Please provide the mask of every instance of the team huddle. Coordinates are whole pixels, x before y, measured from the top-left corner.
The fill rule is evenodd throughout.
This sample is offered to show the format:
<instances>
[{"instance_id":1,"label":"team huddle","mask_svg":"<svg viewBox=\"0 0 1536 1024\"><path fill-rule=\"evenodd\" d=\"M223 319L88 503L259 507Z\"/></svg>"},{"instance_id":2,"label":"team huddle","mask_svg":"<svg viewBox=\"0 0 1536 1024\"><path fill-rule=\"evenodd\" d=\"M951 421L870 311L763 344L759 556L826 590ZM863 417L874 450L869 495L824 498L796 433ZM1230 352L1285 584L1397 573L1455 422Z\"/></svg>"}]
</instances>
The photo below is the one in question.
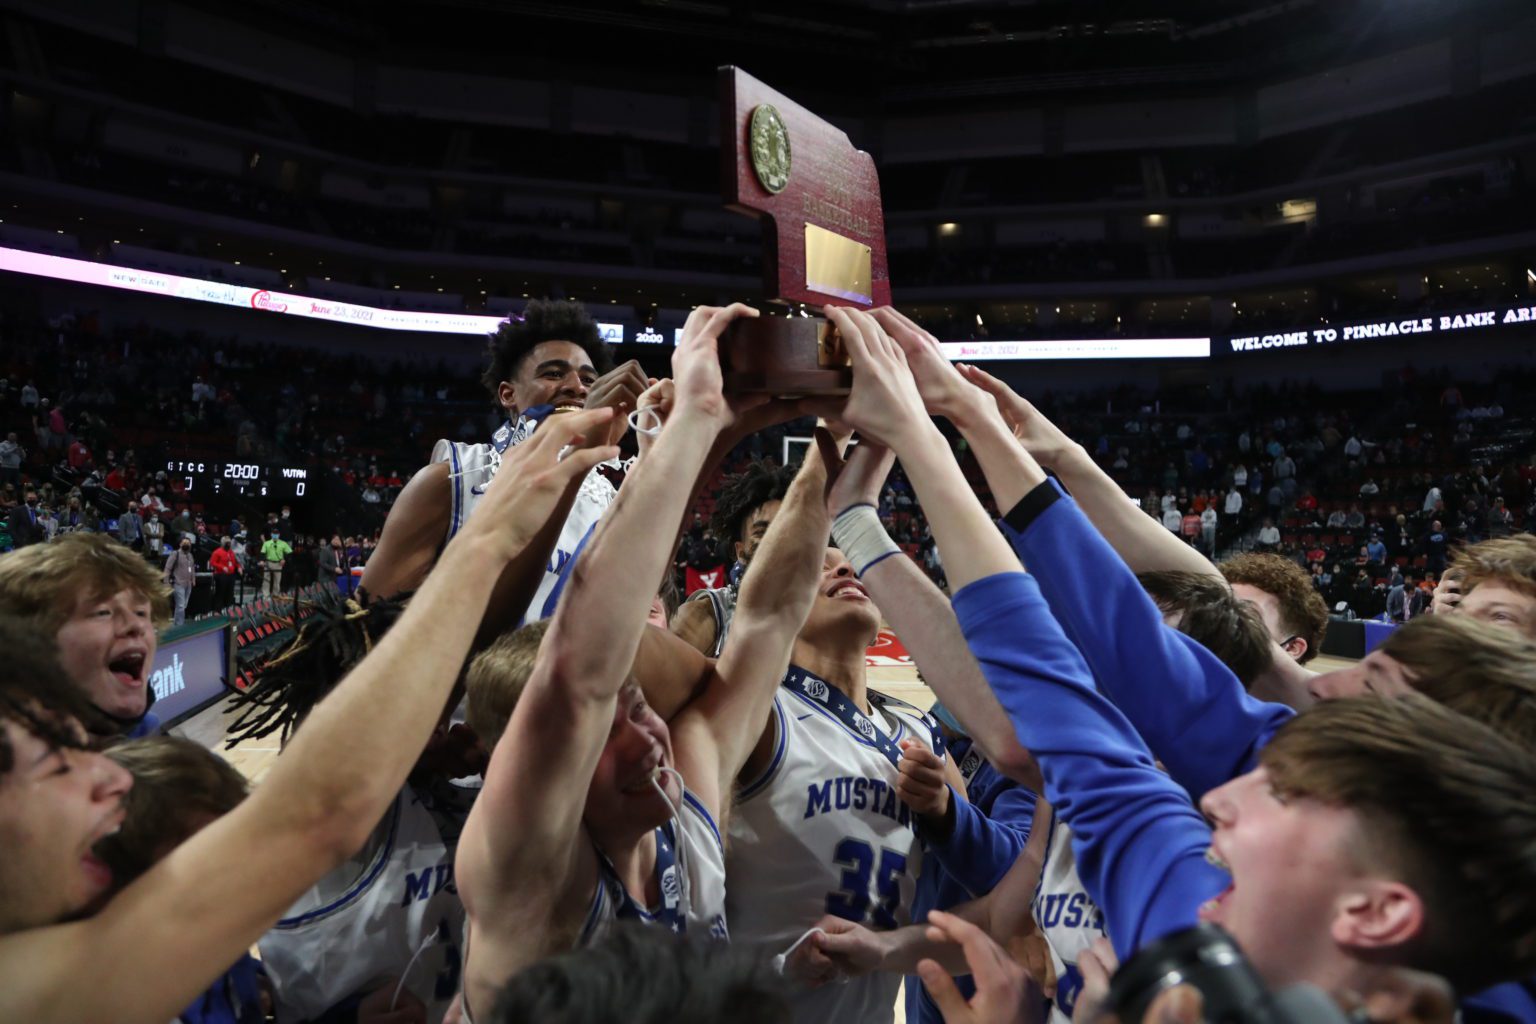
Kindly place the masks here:
<instances>
[{"instance_id":1,"label":"team huddle","mask_svg":"<svg viewBox=\"0 0 1536 1024\"><path fill-rule=\"evenodd\" d=\"M1250 554L1216 566L1140 510L1088 454L997 378L945 360L936 339L896 310L827 309L854 366L847 397L791 400L725 392L716 342L748 306L694 309L663 380L608 361L595 327L576 303L536 302L492 336L486 382L507 420L484 445L441 441L393 507L357 596L316 613L236 704L230 743L275 736L283 750L256 786L202 746L157 733L147 679L170 600L158 573L113 539L77 533L0 558L0 1020L42 1022L279 1022L892 1021L903 978L908 1022L1106 1020L1109 978L1141 948L1202 922L1223 927L1269 988L1308 985L1374 1020L1536 1021L1536 537L1499 538L1461 552L1460 590L1346 670L1311 672L1328 614L1296 565ZM720 492L715 523L736 548L730 583L676 603L673 556L700 493L725 455L757 430L816 415L815 443L794 471L755 464ZM943 593L887 533L876 509L898 458L937 542L951 593ZM871 688L865 653L885 622L897 633L940 703L919 709ZM934 417L963 436L1001 516L987 511ZM1200 1019L1200 1009L1167 999L1147 1019ZM632 428L639 454L620 463L620 442Z\"/></svg>"}]
</instances>

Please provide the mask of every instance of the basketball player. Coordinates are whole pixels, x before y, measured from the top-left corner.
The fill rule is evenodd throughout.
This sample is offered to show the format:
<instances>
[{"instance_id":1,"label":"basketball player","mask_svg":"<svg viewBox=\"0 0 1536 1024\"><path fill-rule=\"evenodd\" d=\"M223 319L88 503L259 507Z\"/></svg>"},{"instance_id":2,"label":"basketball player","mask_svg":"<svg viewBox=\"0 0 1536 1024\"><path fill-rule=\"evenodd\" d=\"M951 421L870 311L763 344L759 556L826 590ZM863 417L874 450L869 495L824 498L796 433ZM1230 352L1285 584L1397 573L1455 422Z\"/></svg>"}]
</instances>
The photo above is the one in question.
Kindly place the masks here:
<instances>
[{"instance_id":1,"label":"basketball player","mask_svg":"<svg viewBox=\"0 0 1536 1024\"><path fill-rule=\"evenodd\" d=\"M360 585L371 595L385 597L415 589L433 564L443 543L463 528L509 449L524 442L547 417L580 409L611 408L616 412L600 442L615 445L626 429L625 414L633 410L650 383L634 360L610 370L610 352L581 304L534 299L518 317L505 320L489 338L487 367L481 379L507 418L487 442L475 444L438 440L428 465L414 475L391 508L373 556L369 559ZM556 523L549 524L555 535L554 552L535 588L513 587L511 579L498 589L480 636L485 643L503 628L517 625L527 608L538 619L564 565L614 497L614 486L599 472L590 474ZM520 570L510 575L518 579L527 578Z\"/></svg>"},{"instance_id":2,"label":"basketball player","mask_svg":"<svg viewBox=\"0 0 1536 1024\"><path fill-rule=\"evenodd\" d=\"M716 658L720 656L734 611L741 580L780 505L793 477L793 471L756 459L741 473L726 480L720 492L710 526L712 535L722 541L729 538L734 545L735 560L727 586L699 590L689 596L679 610L672 627L675 632L702 653Z\"/></svg>"},{"instance_id":3,"label":"basketball player","mask_svg":"<svg viewBox=\"0 0 1536 1024\"><path fill-rule=\"evenodd\" d=\"M943 744L935 723L922 712L868 688L866 651L880 628L881 615L844 551L828 549L815 599L758 742L739 777L727 859L728 915L735 941L757 942L788 951L823 914L888 930L908 922L921 859L918 835L923 822L900 797L908 782L901 768L901 745L910 741L942 754ZM796 1021L879 1021L892 1019L899 978L870 976L804 993L794 1000ZM828 500L844 505L875 503L892 459L887 451L859 444ZM899 547L866 552L851 535L838 541L866 562L898 561ZM945 666L919 662L927 676L963 671L968 657ZM956 800L965 787L950 759L942 767ZM766 551L754 557L755 572L778 570Z\"/></svg>"},{"instance_id":4,"label":"basketball player","mask_svg":"<svg viewBox=\"0 0 1536 1024\"><path fill-rule=\"evenodd\" d=\"M1463 992L1529 972L1536 961L1536 909L1528 903L1536 875L1536 818L1526 801L1507 801L1501 794L1527 791L1536 779L1536 755L1496 730L1414 694L1392 701L1330 701L1289 722L1263 750L1259 768L1206 794L1201 803L1214 828L1195 813L1186 793L1154 766L1140 737L1093 686L1093 678L1002 539L988 530L986 513L969 493L942 437L921 420L922 403L900 348L877 329L846 339L856 371L846 418L861 429L891 439L919 494L958 588L955 603L962 625L1024 741L1042 764L1048 797L1075 832L1079 869L1104 911L1122 960L1144 942L1200 919L1216 921L1233 933L1260 974L1272 985L1307 980L1331 990L1364 988L1384 964L1440 972ZM1072 518L1075 512L998 420L972 445L1000 502L1021 488L1026 493L1004 520L1013 538L1052 518ZM1428 835L1416 829L1427 815L1442 824Z\"/></svg>"},{"instance_id":5,"label":"basketball player","mask_svg":"<svg viewBox=\"0 0 1536 1024\"><path fill-rule=\"evenodd\" d=\"M545 956L586 943L617 918L648 920L670 928L726 936L725 871L721 831L732 781L751 750L810 600L827 528L819 466L809 459L763 549L775 553L777 573L756 575L744 586L731 641L698 697L667 723L647 704L642 689L647 637L703 662L680 640L645 623L653 595L633 581L659 579L669 564L672 544L695 482L715 443L756 400L729 401L724 397L717 348L719 334L731 321L756 312L738 303L723 310L700 306L690 316L673 357L673 405L659 436L637 466L576 564L553 618L502 639L480 655L471 670L470 716L489 735L507 718L485 774L485 786L459 843L456 875L469 917L462 1010L466 1020L488 1019L498 990L513 973Z\"/></svg>"},{"instance_id":6,"label":"basketball player","mask_svg":"<svg viewBox=\"0 0 1536 1024\"><path fill-rule=\"evenodd\" d=\"M83 722L99 740L149 735L158 731L159 722L149 710L155 697L148 681L157 648L157 630L170 623L169 588L140 555L104 534L70 533L48 544L31 545L0 559L0 614L18 617L55 641L66 673L84 693L95 710Z\"/></svg>"},{"instance_id":7,"label":"basketball player","mask_svg":"<svg viewBox=\"0 0 1536 1024\"><path fill-rule=\"evenodd\" d=\"M120 825L129 774L86 748L72 687L36 632L8 616L0 622L0 848L0 1015L4 1021L162 1024L184 1008L250 946L303 891L358 849L396 796L448 697L487 601L503 569L542 527L569 485L616 450L601 445L558 458L562 450L609 426L607 409L579 414L518 449L481 499L487 509L454 538L394 629L318 707L254 793L239 806L186 841L103 905L112 878L91 847Z\"/></svg>"}]
</instances>

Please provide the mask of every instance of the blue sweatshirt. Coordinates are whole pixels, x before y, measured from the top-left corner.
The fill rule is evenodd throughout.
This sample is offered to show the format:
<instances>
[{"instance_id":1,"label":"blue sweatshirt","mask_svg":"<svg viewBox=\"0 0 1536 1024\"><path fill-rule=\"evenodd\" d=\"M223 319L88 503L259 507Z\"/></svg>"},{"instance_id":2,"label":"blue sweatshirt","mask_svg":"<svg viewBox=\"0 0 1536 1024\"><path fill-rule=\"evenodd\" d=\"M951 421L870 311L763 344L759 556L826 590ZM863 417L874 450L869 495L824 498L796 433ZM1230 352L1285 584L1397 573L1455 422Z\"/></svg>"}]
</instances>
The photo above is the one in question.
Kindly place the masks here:
<instances>
[{"instance_id":1,"label":"blue sweatshirt","mask_svg":"<svg viewBox=\"0 0 1536 1024\"><path fill-rule=\"evenodd\" d=\"M1251 698L1228 668L1193 639L1162 624L1160 612L1129 569L1073 502L1052 484L1036 488L1008 513L1002 527L1024 564L1032 569L1053 614L1087 660L1099 688L1124 714L1172 776L1195 797L1256 766L1258 752L1295 713L1289 708ZM1536 1024L1536 979L1504 984L1460 1000L1464 1024ZM1117 625L1113 631L1102 628L1106 621Z\"/></svg>"},{"instance_id":2,"label":"blue sweatshirt","mask_svg":"<svg viewBox=\"0 0 1536 1024\"><path fill-rule=\"evenodd\" d=\"M1051 612L1085 657L1099 690L1119 708L1164 767L1196 800L1212 789L1256 767L1258 751L1295 712L1286 706L1253 699L1223 662L1192 638L1163 623L1161 612L1126 565L1071 499L1051 485L1040 485L1008 513L1003 531L1036 580Z\"/></svg>"},{"instance_id":3,"label":"blue sweatshirt","mask_svg":"<svg viewBox=\"0 0 1536 1024\"><path fill-rule=\"evenodd\" d=\"M1156 767L1145 743L1123 714L1096 688L1086 662L1052 615L1033 578L1023 573L1004 573L973 582L954 596L954 607L965 637L1025 748L1031 751L1044 774L1046 799L1073 831L1078 871L1089 894L1105 914L1107 929L1122 962L1147 942L1197 923L1198 906L1226 890L1231 878L1204 860L1212 833L1185 791Z\"/></svg>"},{"instance_id":4,"label":"blue sweatshirt","mask_svg":"<svg viewBox=\"0 0 1536 1024\"><path fill-rule=\"evenodd\" d=\"M919 830L925 844L922 868L914 893L912 921L924 921L929 910L947 910L995 889L1026 845L1036 802L1035 794L1002 775L975 750L969 737L960 737L950 744L949 751L964 776L974 769L967 779L968 801L951 792L954 824L949 836L937 840L925 829ZM906 1019L914 1024L942 1024L944 1018L917 976L909 974L905 988ZM955 980L966 999L974 994L974 986L968 975Z\"/></svg>"}]
</instances>

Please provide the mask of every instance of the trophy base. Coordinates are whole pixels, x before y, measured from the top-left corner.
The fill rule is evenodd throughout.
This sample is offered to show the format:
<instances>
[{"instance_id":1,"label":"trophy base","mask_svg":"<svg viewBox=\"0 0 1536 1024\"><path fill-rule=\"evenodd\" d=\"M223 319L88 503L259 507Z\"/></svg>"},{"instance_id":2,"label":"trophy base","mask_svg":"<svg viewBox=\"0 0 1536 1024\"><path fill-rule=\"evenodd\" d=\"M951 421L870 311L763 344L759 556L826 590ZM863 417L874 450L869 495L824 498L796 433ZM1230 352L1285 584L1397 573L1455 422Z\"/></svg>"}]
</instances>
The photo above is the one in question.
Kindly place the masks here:
<instances>
[{"instance_id":1,"label":"trophy base","mask_svg":"<svg viewBox=\"0 0 1536 1024\"><path fill-rule=\"evenodd\" d=\"M719 345L725 390L731 393L765 393L780 397L846 395L851 390L852 372L836 328L823 318L765 316L754 319L737 319L722 334Z\"/></svg>"}]
</instances>

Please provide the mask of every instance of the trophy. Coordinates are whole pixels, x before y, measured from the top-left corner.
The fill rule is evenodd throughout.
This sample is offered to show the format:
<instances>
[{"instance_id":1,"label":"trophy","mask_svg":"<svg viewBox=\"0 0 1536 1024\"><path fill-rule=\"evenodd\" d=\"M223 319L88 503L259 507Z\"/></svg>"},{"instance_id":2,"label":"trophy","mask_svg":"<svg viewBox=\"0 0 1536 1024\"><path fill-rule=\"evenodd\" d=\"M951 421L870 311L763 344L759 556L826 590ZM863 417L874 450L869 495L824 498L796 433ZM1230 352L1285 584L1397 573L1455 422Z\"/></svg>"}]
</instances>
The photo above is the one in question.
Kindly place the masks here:
<instances>
[{"instance_id":1,"label":"trophy","mask_svg":"<svg viewBox=\"0 0 1536 1024\"><path fill-rule=\"evenodd\" d=\"M772 301L784 304L843 304L866 309L891 303L878 178L870 155L853 147L847 134L736 67L720 68L721 93L723 197L728 208L759 218L764 235L764 291ZM836 328L821 317L765 315L756 319L735 321L721 339L721 356L727 390L789 396L847 394L853 375Z\"/></svg>"}]
</instances>

